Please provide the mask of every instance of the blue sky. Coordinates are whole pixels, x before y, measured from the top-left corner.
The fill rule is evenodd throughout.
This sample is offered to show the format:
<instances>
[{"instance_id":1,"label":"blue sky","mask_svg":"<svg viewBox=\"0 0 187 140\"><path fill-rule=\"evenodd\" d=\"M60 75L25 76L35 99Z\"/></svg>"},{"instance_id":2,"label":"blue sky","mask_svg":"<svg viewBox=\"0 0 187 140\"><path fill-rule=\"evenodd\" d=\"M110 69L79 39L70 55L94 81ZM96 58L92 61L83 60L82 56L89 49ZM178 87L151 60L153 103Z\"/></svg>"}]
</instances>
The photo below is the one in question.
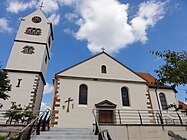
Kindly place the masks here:
<instances>
[{"instance_id":1,"label":"blue sky","mask_svg":"<svg viewBox=\"0 0 187 140\"><path fill-rule=\"evenodd\" d=\"M148 1L142 0L91 0L92 1L84 0L21 0L2 0L0 3L0 59L1 65L5 68L12 46L17 31L19 26L21 17L24 17L38 8L38 6L41 2L45 3L42 9L47 17L53 22L54 40L52 46L52 56L48 66L47 75L47 83L43 101L43 106L50 106L52 98L52 86L51 88L52 79L56 73L64 69L88 58L100 52L102 47L116 59L128 67L137 72L147 72L157 77L153 70L158 69L159 65L163 64L163 61L149 53L151 51L162 51L168 49L176 51L187 50L187 0L152 0ZM179 100L183 101L187 96L184 89L187 87L179 87L177 96Z\"/></svg>"}]
</instances>

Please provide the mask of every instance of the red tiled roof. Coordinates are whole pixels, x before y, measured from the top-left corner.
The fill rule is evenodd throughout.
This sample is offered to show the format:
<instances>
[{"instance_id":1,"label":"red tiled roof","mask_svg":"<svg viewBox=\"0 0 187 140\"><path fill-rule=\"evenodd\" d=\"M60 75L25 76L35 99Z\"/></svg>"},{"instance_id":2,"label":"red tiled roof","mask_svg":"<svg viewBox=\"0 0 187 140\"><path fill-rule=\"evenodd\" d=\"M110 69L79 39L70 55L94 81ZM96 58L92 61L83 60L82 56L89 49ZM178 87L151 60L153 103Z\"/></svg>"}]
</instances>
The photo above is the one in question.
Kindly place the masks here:
<instances>
[{"instance_id":1,"label":"red tiled roof","mask_svg":"<svg viewBox=\"0 0 187 140\"><path fill-rule=\"evenodd\" d=\"M179 102L179 106L180 105L183 107L182 110L185 109L187 109L187 104L184 103L180 101L177 102Z\"/></svg>"},{"instance_id":2,"label":"red tiled roof","mask_svg":"<svg viewBox=\"0 0 187 140\"><path fill-rule=\"evenodd\" d=\"M138 75L148 82L148 84L153 85L154 85L154 84L157 79L155 78L151 75L149 73L137 72Z\"/></svg>"},{"instance_id":3,"label":"red tiled roof","mask_svg":"<svg viewBox=\"0 0 187 140\"><path fill-rule=\"evenodd\" d=\"M140 72L136 72L139 76L148 82L149 83L147 83L149 87L151 87L156 88L156 87L155 83L157 79L153 77L153 76L148 73ZM177 93L176 89L174 89L171 87L166 85L163 85L159 86L159 88L168 89L173 89L175 93L176 92Z\"/></svg>"}]
</instances>

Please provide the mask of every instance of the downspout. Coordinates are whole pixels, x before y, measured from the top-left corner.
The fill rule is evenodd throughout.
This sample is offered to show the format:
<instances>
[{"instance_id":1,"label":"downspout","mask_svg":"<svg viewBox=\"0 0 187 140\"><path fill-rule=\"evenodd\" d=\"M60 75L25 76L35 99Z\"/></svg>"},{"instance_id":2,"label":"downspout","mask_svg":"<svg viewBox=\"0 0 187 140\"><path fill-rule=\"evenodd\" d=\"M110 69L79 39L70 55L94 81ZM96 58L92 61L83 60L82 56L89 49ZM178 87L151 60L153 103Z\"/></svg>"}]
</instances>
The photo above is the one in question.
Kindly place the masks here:
<instances>
[{"instance_id":1,"label":"downspout","mask_svg":"<svg viewBox=\"0 0 187 140\"><path fill-rule=\"evenodd\" d=\"M155 92L156 94L157 102L159 110L159 116L161 123L162 125L163 123L162 114L160 105L158 95L157 89L158 91L158 86L156 86Z\"/></svg>"}]
</instances>

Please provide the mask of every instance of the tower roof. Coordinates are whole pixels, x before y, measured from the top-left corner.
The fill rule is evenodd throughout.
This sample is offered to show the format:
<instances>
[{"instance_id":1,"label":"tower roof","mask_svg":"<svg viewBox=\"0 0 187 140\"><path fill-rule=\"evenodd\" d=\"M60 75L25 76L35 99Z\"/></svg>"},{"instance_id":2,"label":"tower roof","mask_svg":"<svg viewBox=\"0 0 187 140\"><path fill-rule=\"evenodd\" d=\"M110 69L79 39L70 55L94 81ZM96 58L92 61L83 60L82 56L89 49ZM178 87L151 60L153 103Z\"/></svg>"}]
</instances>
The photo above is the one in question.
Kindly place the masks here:
<instances>
[{"instance_id":1,"label":"tower roof","mask_svg":"<svg viewBox=\"0 0 187 140\"><path fill-rule=\"evenodd\" d=\"M31 18L30 19L35 16L38 16L42 18L42 21L44 21L48 24L50 25L52 40L54 40L52 25L52 22L48 20L48 19L40 8L37 9L33 12L27 15L21 19L23 21L27 19L27 18Z\"/></svg>"}]
</instances>

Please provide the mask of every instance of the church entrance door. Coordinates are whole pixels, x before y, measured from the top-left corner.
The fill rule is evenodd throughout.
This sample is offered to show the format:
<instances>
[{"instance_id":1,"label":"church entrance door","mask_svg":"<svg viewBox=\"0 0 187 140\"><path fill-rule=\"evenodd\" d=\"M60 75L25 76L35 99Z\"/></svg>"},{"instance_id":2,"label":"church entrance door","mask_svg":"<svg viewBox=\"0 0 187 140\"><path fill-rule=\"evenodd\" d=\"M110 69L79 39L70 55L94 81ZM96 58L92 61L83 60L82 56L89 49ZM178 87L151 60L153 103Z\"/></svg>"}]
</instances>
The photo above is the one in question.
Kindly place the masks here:
<instances>
[{"instance_id":1,"label":"church entrance door","mask_svg":"<svg viewBox=\"0 0 187 140\"><path fill-rule=\"evenodd\" d=\"M98 119L99 123L113 123L114 121L114 116L113 118L114 114L113 116L113 110L99 110L99 115L98 113L99 121Z\"/></svg>"},{"instance_id":2,"label":"church entrance door","mask_svg":"<svg viewBox=\"0 0 187 140\"><path fill-rule=\"evenodd\" d=\"M95 105L97 109L97 115L99 123L113 123L115 122L115 118L114 115L115 117L114 111L115 113L114 109L115 111L116 106L115 104L107 100L105 100L101 102L96 104Z\"/></svg>"}]
</instances>

